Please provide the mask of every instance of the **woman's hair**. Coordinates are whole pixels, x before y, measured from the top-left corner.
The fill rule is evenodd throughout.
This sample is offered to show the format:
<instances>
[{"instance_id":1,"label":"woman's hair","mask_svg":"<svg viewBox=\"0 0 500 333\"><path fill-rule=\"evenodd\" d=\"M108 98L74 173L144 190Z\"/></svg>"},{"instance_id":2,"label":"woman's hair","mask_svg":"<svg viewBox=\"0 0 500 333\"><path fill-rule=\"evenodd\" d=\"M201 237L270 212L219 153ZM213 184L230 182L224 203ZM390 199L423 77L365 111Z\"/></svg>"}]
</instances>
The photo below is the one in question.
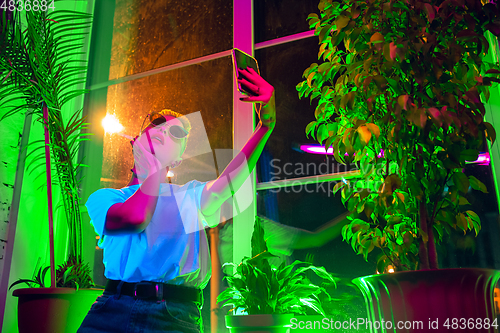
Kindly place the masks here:
<instances>
[{"instance_id":1,"label":"woman's hair","mask_svg":"<svg viewBox=\"0 0 500 333\"><path fill-rule=\"evenodd\" d=\"M181 114L177 112L173 111L169 109L164 109L159 112L154 112L149 114L146 118L148 117L150 118L150 122L146 128L151 127L151 125L157 126L165 122L166 122L165 116L169 116L174 117L178 119L182 124L184 128L189 133L191 129L191 125L188 119ZM142 134L144 130L141 125L141 133L139 134Z\"/></svg>"}]
</instances>

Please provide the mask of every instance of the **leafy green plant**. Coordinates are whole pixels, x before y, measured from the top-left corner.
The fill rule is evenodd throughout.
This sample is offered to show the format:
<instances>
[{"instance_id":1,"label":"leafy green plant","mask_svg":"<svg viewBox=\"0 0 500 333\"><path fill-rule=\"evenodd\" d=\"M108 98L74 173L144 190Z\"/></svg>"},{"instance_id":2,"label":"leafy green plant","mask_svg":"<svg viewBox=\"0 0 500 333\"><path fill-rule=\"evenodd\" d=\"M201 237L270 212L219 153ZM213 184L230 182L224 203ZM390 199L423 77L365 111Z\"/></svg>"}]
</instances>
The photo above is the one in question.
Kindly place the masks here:
<instances>
[{"instance_id":1,"label":"leafy green plant","mask_svg":"<svg viewBox=\"0 0 500 333\"><path fill-rule=\"evenodd\" d=\"M35 274L34 275L32 279L20 279L16 281L10 285L9 290L16 285L24 283L28 285L29 288L34 288L36 287L45 288L45 276L47 272L50 268L50 266L45 267L45 268L41 267L39 268L37 273Z\"/></svg>"},{"instance_id":2,"label":"leafy green plant","mask_svg":"<svg viewBox=\"0 0 500 333\"><path fill-rule=\"evenodd\" d=\"M248 315L259 314L304 314L309 310L325 315L320 299L320 295L331 299L324 286L319 286L312 283L305 273L311 272L318 276L327 285L335 285L336 279L322 267L317 267L305 262L297 261L289 265L282 263L279 268L273 267L269 264L269 259L275 256L265 250L251 258L245 257L240 265L230 264L236 267L236 275L225 277L229 285L217 298L218 302L224 302L222 306L232 306L231 311L244 310ZM252 248L266 248L263 236L263 231L257 218L252 239Z\"/></svg>"},{"instance_id":3,"label":"leafy green plant","mask_svg":"<svg viewBox=\"0 0 500 333\"><path fill-rule=\"evenodd\" d=\"M86 62L79 59L85 37L88 33L84 30L91 25L91 15L58 9L45 11L1 11L0 58L0 108L2 112L0 121L16 113L32 114L41 125L45 124L43 113L48 112L47 128L49 133L52 165L56 176L54 180L59 186L62 199L60 206L64 208L69 232L69 247L66 266L70 263L82 265L82 236L80 206L80 180L77 175L84 165L78 158L78 150L82 141L87 140L85 117L81 117L81 110L76 110L70 114L69 119L64 119L62 109L72 99L85 93L86 89L75 89L80 84L85 84ZM45 141L41 138L31 143L32 150L27 156L31 161L28 165L28 169L40 171L38 177L44 176L46 163L44 153ZM88 287L92 285L86 282L79 287ZM88 270L81 270L81 274L90 274ZM92 281L89 276L82 281Z\"/></svg>"},{"instance_id":4,"label":"leafy green plant","mask_svg":"<svg viewBox=\"0 0 500 333\"><path fill-rule=\"evenodd\" d=\"M56 283L57 287L63 287L76 288L77 290L82 287L86 288L95 286L93 281L91 277L91 271L88 263L77 262L74 258L69 258L65 263L59 266L56 272Z\"/></svg>"},{"instance_id":5,"label":"leafy green plant","mask_svg":"<svg viewBox=\"0 0 500 333\"><path fill-rule=\"evenodd\" d=\"M389 264L400 270L438 268L436 245L453 229L478 233L481 227L479 216L471 210L465 195L469 188L487 193L486 186L473 176L466 176L463 171L466 161L476 160L480 151L487 147L487 140L493 143L496 135L493 126L483 120L490 87L500 81L498 64L487 62L486 57L490 44L487 39L489 31L497 35L500 31L499 9L492 3L482 4L480 0L435 1L425 0L345 0L340 2L321 0L319 6L320 14L309 14L308 22L319 38L319 63L314 63L302 73L305 80L297 85L298 96L318 100L314 120L306 128L306 132L327 148L333 147L335 159L341 163L356 163L363 175L360 180L337 183L335 191L341 190L342 201L352 213L360 215L343 229L343 237L357 253L366 257L375 248L380 248L379 271Z\"/></svg>"},{"instance_id":6,"label":"leafy green plant","mask_svg":"<svg viewBox=\"0 0 500 333\"><path fill-rule=\"evenodd\" d=\"M91 273L88 263L82 264L75 263L74 265L68 266L70 262L69 261L59 266L56 273L56 287L63 287L74 288L77 290L82 286L90 287L95 285L90 277ZM11 284L9 290L16 285L24 283L28 285L29 288L33 288L38 287L42 288L51 287L45 285L45 278L46 274L50 269L50 265L44 268L40 267L32 279L20 279Z\"/></svg>"}]
</instances>

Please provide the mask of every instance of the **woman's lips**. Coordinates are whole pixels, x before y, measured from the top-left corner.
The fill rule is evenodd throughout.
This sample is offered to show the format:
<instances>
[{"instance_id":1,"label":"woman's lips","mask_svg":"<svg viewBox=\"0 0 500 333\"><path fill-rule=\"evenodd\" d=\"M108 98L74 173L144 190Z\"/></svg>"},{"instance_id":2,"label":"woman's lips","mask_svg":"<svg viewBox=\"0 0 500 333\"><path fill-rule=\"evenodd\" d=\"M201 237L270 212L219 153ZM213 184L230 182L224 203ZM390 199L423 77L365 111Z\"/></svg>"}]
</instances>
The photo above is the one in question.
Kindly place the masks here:
<instances>
[{"instance_id":1,"label":"woman's lips","mask_svg":"<svg viewBox=\"0 0 500 333\"><path fill-rule=\"evenodd\" d=\"M151 138L154 140L155 140L155 139L159 141L162 146L164 144L163 137L156 135Z\"/></svg>"}]
</instances>

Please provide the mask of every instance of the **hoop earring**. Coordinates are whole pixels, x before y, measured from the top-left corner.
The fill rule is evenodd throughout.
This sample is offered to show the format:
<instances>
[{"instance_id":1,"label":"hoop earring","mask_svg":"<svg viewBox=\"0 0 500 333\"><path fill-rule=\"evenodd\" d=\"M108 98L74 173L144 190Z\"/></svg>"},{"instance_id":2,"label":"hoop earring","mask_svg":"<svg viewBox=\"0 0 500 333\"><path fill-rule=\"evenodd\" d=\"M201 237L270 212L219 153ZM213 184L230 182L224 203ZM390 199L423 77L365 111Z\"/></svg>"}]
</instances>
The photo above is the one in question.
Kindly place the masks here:
<instances>
[{"instance_id":1,"label":"hoop earring","mask_svg":"<svg viewBox=\"0 0 500 333\"><path fill-rule=\"evenodd\" d=\"M180 161L173 162L170 166L170 169L176 168L177 167L181 164L182 160Z\"/></svg>"}]
</instances>

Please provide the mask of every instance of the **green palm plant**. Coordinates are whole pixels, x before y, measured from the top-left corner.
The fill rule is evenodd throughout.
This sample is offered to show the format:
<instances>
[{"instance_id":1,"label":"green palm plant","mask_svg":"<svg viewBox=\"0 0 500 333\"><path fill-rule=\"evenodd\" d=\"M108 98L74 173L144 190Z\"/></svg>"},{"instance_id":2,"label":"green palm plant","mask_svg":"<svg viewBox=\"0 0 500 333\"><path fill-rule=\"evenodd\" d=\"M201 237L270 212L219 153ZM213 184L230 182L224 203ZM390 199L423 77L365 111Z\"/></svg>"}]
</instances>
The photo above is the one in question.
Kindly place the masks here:
<instances>
[{"instance_id":1,"label":"green palm plant","mask_svg":"<svg viewBox=\"0 0 500 333\"><path fill-rule=\"evenodd\" d=\"M64 207L69 233L69 247L66 267L77 265L86 265L82 263L82 237L78 172L84 166L78 158L79 144L87 138L85 119L82 115L82 110L75 110L68 119L64 119L62 111L63 107L74 98L88 92L84 89L74 89L85 82L87 67L85 62L79 59L87 31L91 24L91 14L63 10L41 11L16 11L3 11L1 16L0 55L0 100L1 120L18 113L25 113L34 117L39 123L44 125L50 141L51 161L44 158L46 145L42 139L30 143L32 150L28 155L32 160L27 166L30 171L40 170L38 177L45 175L45 171L49 171L52 164L56 176L54 181L59 187L62 197L60 207ZM90 276L82 280L89 282L79 287L88 287L93 285ZM90 274L89 270L84 270L85 274Z\"/></svg>"}]
</instances>

